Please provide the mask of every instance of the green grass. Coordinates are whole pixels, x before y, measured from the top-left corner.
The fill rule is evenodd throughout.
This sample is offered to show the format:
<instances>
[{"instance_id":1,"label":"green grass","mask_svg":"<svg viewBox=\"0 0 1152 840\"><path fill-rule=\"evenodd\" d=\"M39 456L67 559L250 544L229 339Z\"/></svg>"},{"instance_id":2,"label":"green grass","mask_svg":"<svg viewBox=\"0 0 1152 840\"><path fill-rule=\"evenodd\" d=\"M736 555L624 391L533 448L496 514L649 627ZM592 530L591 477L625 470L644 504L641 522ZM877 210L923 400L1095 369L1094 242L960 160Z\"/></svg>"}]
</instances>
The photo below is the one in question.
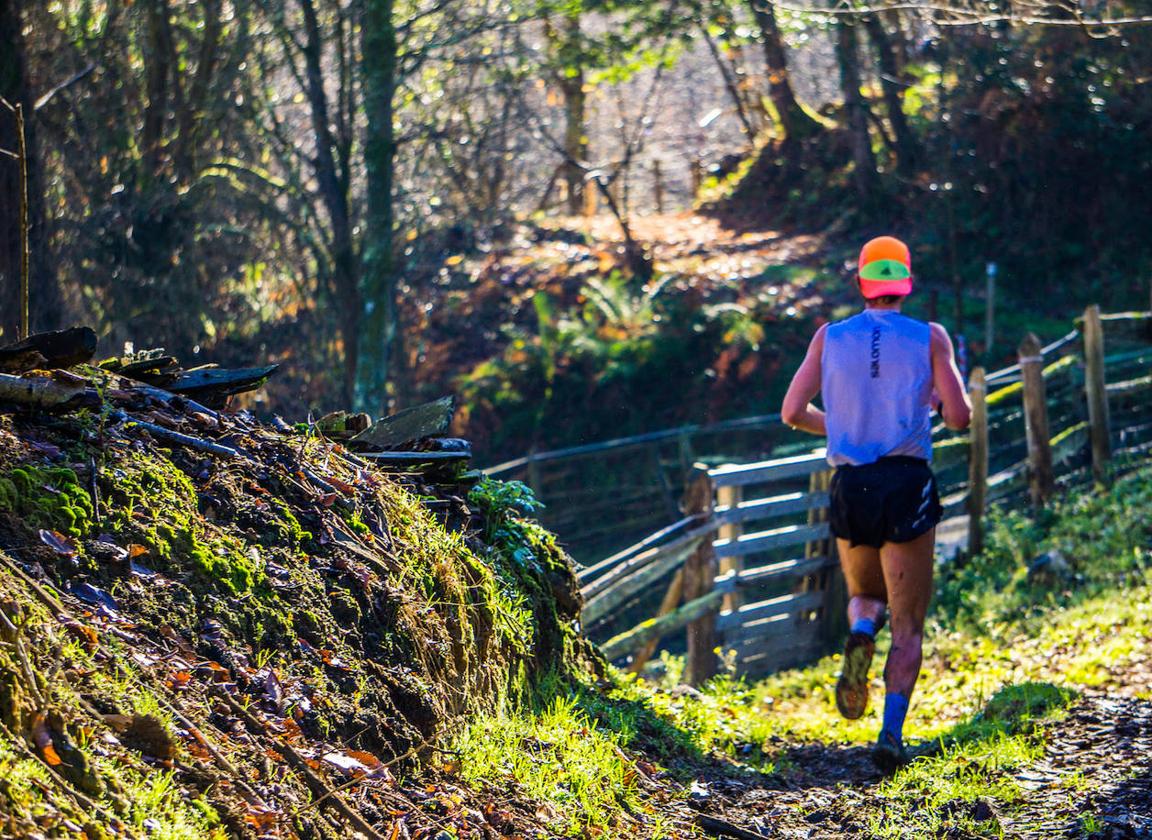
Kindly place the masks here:
<instances>
[{"instance_id":1,"label":"green grass","mask_svg":"<svg viewBox=\"0 0 1152 840\"><path fill-rule=\"evenodd\" d=\"M571 837L612 836L621 822L648 822L651 837L670 837L660 826L660 820L653 807L643 801L638 792L639 771L633 760L620 748L630 737L626 727L616 730L596 723L579 705L577 697L554 696L539 712L488 717L468 726L456 745L461 757L461 770L464 780L477 785L497 779L512 778L522 793L544 804L536 811L553 829Z\"/></svg>"}]
</instances>

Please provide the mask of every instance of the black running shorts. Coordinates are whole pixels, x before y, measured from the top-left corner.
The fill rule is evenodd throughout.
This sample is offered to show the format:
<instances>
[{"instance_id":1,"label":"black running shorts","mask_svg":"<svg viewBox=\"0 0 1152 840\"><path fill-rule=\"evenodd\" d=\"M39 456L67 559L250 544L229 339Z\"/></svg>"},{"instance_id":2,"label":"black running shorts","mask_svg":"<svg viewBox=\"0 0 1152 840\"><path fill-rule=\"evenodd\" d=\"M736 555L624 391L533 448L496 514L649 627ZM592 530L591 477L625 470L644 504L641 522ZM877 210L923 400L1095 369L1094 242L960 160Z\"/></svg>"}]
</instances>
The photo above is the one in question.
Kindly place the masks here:
<instances>
[{"instance_id":1,"label":"black running shorts","mask_svg":"<svg viewBox=\"0 0 1152 840\"><path fill-rule=\"evenodd\" d=\"M939 522L943 513L935 478L927 462L919 458L904 456L888 456L870 464L855 466L847 465L836 467L830 486L830 528L835 537L847 539L852 546L866 545L878 548L887 542L901 543L910 541L926 532Z\"/></svg>"}]
</instances>

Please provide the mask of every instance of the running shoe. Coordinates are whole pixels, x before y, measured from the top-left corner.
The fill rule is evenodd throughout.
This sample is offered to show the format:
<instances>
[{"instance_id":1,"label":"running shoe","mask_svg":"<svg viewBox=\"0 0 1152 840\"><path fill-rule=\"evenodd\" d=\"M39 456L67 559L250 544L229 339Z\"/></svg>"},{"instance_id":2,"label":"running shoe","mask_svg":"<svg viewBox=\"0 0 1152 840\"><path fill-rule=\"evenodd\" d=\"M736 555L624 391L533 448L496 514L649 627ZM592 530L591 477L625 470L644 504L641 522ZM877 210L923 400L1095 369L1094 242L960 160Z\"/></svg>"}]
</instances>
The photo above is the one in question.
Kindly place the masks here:
<instances>
[{"instance_id":1,"label":"running shoe","mask_svg":"<svg viewBox=\"0 0 1152 840\"><path fill-rule=\"evenodd\" d=\"M836 701L838 710L843 717L850 720L860 719L867 709L869 687L869 670L875 649L875 639L866 633L851 633L846 643L843 656L841 673L836 686Z\"/></svg>"},{"instance_id":2,"label":"running shoe","mask_svg":"<svg viewBox=\"0 0 1152 840\"><path fill-rule=\"evenodd\" d=\"M910 758L900 738L886 730L882 730L874 747L872 753L873 762L882 773L888 776L901 767L909 763Z\"/></svg>"}]
</instances>

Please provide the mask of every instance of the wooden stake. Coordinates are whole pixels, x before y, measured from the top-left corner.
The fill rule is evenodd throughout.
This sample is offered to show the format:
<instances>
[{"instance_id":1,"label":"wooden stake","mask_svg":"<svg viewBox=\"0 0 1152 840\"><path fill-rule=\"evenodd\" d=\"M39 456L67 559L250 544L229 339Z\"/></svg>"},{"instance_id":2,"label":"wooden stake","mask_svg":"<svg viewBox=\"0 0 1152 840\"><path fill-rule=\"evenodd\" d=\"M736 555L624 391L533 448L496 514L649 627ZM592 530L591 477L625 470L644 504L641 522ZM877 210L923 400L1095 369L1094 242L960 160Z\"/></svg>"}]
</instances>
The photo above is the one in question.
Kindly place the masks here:
<instances>
[{"instance_id":1,"label":"wooden stake","mask_svg":"<svg viewBox=\"0 0 1152 840\"><path fill-rule=\"evenodd\" d=\"M1093 476L1097 482L1105 481L1107 463L1111 457L1110 421L1106 387L1104 355L1104 338L1099 305L1094 304L1087 307L1084 314L1083 331L1085 358L1085 388L1089 420Z\"/></svg>"},{"instance_id":2,"label":"wooden stake","mask_svg":"<svg viewBox=\"0 0 1152 840\"><path fill-rule=\"evenodd\" d=\"M737 509L743 498L743 486L725 486L717 489L717 507L727 507L731 510ZM718 534L719 538L734 541L738 540L744 530L741 523L729 523L720 526ZM721 574L742 570L744 566L744 556L729 556L721 559L719 567ZM726 612L738 609L743 601L742 593L734 590L724 596L722 610Z\"/></svg>"},{"instance_id":3,"label":"wooden stake","mask_svg":"<svg viewBox=\"0 0 1152 840\"><path fill-rule=\"evenodd\" d=\"M972 406L970 429L969 470L969 491L967 503L969 516L968 541L969 556L981 553L984 547L984 537L983 518L986 507L988 471L988 418L987 414L985 368L978 366L973 369L969 385L969 390Z\"/></svg>"},{"instance_id":4,"label":"wooden stake","mask_svg":"<svg viewBox=\"0 0 1152 840\"><path fill-rule=\"evenodd\" d=\"M715 624L719 602L717 607L687 626L687 660L684 679L691 685L698 685L715 675L717 668L717 642ZM689 558L684 567L683 600L689 602L709 594L714 588L717 563L712 539L705 538ZM710 517L714 508L714 487L706 470L699 470L692 479L685 496L684 513L688 515L695 514Z\"/></svg>"},{"instance_id":5,"label":"wooden stake","mask_svg":"<svg viewBox=\"0 0 1152 840\"><path fill-rule=\"evenodd\" d=\"M1018 351L1022 377L1029 464L1029 485L1032 505L1041 509L1054 493L1054 479L1046 398L1046 388L1043 376L1043 361L1040 342L1035 334L1029 333L1019 345Z\"/></svg>"},{"instance_id":6,"label":"wooden stake","mask_svg":"<svg viewBox=\"0 0 1152 840\"><path fill-rule=\"evenodd\" d=\"M677 608L681 602L683 592L684 570L679 568L675 574L664 596L656 617L667 615ZM659 638L654 638L645 644L643 648L637 652L628 670L633 673L639 673L651 658L655 652L660 640Z\"/></svg>"}]
</instances>

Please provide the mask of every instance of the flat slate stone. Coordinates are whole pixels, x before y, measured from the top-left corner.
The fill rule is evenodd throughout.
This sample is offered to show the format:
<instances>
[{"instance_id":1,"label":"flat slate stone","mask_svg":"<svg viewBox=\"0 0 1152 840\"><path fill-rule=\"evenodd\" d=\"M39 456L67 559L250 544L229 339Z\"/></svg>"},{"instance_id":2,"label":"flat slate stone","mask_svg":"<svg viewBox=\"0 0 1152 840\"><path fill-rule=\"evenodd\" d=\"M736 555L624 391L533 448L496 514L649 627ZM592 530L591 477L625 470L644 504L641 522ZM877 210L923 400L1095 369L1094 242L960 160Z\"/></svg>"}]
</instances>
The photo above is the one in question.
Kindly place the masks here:
<instances>
[{"instance_id":1,"label":"flat slate stone","mask_svg":"<svg viewBox=\"0 0 1152 840\"><path fill-rule=\"evenodd\" d=\"M359 450L382 450L398 448L405 444L425 438L443 436L448 430L455 412L455 397L447 396L432 402L406 409L382 419L350 440L349 445Z\"/></svg>"}]
</instances>

